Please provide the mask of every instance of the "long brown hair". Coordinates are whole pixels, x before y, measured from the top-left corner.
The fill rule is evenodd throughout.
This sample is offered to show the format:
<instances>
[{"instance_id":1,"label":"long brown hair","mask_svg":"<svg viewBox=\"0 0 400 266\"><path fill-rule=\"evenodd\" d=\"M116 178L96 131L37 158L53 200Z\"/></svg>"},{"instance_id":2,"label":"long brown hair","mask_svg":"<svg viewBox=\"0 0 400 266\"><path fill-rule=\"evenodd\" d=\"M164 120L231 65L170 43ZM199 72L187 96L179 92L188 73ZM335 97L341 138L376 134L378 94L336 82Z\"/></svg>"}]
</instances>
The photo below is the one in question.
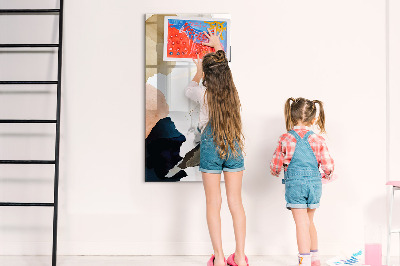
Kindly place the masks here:
<instances>
[{"instance_id":1,"label":"long brown hair","mask_svg":"<svg viewBox=\"0 0 400 266\"><path fill-rule=\"evenodd\" d=\"M301 97L299 98L290 98L286 100L285 107L285 116L286 128L288 131L292 130L295 125L299 122L306 124L311 122L315 117L317 109L315 104L318 104L320 108L318 119L316 124L317 124L319 128L322 133L326 132L325 127L325 117L323 105L322 101L316 100L312 101Z\"/></svg>"},{"instance_id":2,"label":"long brown hair","mask_svg":"<svg viewBox=\"0 0 400 266\"><path fill-rule=\"evenodd\" d=\"M206 88L206 95L205 100L207 101L209 112L209 126L211 126L214 141L217 147L220 156L223 158L229 155L229 148L233 156L237 157L243 149L244 143L244 138L242 132L242 127L240 111L241 106L237 90L233 81L232 74L224 51L218 50L217 52L208 54L203 57L202 65L204 74L203 80L203 84Z\"/></svg>"}]
</instances>

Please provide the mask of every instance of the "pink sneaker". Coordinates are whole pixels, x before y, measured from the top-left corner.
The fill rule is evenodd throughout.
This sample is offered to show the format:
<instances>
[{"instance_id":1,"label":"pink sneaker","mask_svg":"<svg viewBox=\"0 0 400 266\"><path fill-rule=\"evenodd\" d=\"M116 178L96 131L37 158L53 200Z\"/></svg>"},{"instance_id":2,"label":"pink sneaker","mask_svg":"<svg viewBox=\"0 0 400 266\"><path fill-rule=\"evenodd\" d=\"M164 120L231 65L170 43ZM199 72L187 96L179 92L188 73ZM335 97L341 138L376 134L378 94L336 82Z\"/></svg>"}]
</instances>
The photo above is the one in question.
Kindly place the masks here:
<instances>
[{"instance_id":1,"label":"pink sneaker","mask_svg":"<svg viewBox=\"0 0 400 266\"><path fill-rule=\"evenodd\" d=\"M215 255L213 254L208 262L207 261L207 266L214 266ZM225 258L224 257L225 266L226 264L227 263Z\"/></svg>"},{"instance_id":2,"label":"pink sneaker","mask_svg":"<svg viewBox=\"0 0 400 266\"><path fill-rule=\"evenodd\" d=\"M227 260L227 265L232 266L238 266L235 262L235 260L234 262L235 253L234 253L230 255ZM247 264L247 266L249 266L248 260L247 256L245 256L245 260Z\"/></svg>"},{"instance_id":3,"label":"pink sneaker","mask_svg":"<svg viewBox=\"0 0 400 266\"><path fill-rule=\"evenodd\" d=\"M312 261L311 266L321 266L320 260L315 260L317 261Z\"/></svg>"}]
</instances>

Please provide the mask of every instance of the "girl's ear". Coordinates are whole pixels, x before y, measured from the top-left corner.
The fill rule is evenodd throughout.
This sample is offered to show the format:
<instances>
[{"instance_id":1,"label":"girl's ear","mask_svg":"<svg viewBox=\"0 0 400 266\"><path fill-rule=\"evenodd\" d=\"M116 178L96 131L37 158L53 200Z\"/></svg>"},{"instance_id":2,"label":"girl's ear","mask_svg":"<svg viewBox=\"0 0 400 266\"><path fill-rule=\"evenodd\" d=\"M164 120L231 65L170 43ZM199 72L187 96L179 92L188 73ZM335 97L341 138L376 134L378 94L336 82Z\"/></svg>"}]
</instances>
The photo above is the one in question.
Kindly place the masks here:
<instances>
[{"instance_id":1,"label":"girl's ear","mask_svg":"<svg viewBox=\"0 0 400 266\"><path fill-rule=\"evenodd\" d=\"M312 124L313 126L316 122L317 120L317 117L316 117L312 120Z\"/></svg>"}]
</instances>

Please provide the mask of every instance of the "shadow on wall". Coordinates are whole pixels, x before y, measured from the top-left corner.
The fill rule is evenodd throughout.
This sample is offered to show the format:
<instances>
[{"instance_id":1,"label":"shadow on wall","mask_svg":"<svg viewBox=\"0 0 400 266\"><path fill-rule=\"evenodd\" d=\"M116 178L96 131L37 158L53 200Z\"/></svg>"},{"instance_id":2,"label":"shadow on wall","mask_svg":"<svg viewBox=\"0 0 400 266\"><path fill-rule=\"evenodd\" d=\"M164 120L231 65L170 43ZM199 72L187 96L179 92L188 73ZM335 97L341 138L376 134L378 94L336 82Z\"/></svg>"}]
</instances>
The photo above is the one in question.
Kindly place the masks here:
<instances>
[{"instance_id":1,"label":"shadow on wall","mask_svg":"<svg viewBox=\"0 0 400 266\"><path fill-rule=\"evenodd\" d=\"M386 237L387 223L387 217L386 213L387 203L386 205L387 200L385 196L380 196L372 199L370 201L366 206L364 214L365 225L364 230L364 237L365 237L364 241L368 241L368 239L379 237L381 238L381 244L386 247L386 243L387 239ZM373 235L377 233L380 233L380 236ZM368 232L367 230L371 230L373 232ZM399 249L393 249L397 251Z\"/></svg>"},{"instance_id":2,"label":"shadow on wall","mask_svg":"<svg viewBox=\"0 0 400 266\"><path fill-rule=\"evenodd\" d=\"M382 229L385 229L387 220L386 217L386 197L382 197L381 196L371 199L370 201L367 205L367 207L364 214L365 220L366 221L370 224L375 225L382 226Z\"/></svg>"},{"instance_id":3,"label":"shadow on wall","mask_svg":"<svg viewBox=\"0 0 400 266\"><path fill-rule=\"evenodd\" d=\"M251 150L252 154L246 154L245 161L246 170L244 175L243 188L243 195L247 217L248 239L248 244L249 248L258 254L267 254L272 251L264 250L263 240L267 239L271 242L278 243L283 243L281 239L286 239L290 238L290 230L283 230L280 235L276 234L276 228L290 228L292 222L290 218L281 220L274 217L283 217L291 214L285 209L284 188L281 182L281 178L270 175L270 163L280 135L284 133L284 122L281 116L269 117L259 117L252 115L252 119L243 119L244 123L244 129L249 128L257 128L257 131L247 132L245 130L246 144L247 150ZM275 247L280 250L287 250L287 247L283 246Z\"/></svg>"}]
</instances>

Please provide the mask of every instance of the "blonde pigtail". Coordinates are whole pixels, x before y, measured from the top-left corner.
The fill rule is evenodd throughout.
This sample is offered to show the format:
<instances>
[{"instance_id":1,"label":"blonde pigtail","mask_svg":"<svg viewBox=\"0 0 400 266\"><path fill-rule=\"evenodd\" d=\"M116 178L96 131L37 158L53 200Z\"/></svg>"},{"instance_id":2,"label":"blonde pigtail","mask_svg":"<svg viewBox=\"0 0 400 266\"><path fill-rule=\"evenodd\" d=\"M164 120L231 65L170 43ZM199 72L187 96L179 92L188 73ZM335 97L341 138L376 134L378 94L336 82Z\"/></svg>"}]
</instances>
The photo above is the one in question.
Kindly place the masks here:
<instances>
[{"instance_id":1,"label":"blonde pigtail","mask_svg":"<svg viewBox=\"0 0 400 266\"><path fill-rule=\"evenodd\" d=\"M293 102L296 100L292 98L288 98L285 104L285 109L284 113L285 115L285 119L286 127L287 131L289 131L293 129L293 124L291 112L291 101Z\"/></svg>"},{"instance_id":2,"label":"blonde pigtail","mask_svg":"<svg viewBox=\"0 0 400 266\"><path fill-rule=\"evenodd\" d=\"M318 118L317 123L317 124L320 129L321 133L326 133L325 124L325 117L323 105L323 102L322 102L318 100L314 100L313 103L314 105L317 104L319 105L320 109Z\"/></svg>"}]
</instances>

